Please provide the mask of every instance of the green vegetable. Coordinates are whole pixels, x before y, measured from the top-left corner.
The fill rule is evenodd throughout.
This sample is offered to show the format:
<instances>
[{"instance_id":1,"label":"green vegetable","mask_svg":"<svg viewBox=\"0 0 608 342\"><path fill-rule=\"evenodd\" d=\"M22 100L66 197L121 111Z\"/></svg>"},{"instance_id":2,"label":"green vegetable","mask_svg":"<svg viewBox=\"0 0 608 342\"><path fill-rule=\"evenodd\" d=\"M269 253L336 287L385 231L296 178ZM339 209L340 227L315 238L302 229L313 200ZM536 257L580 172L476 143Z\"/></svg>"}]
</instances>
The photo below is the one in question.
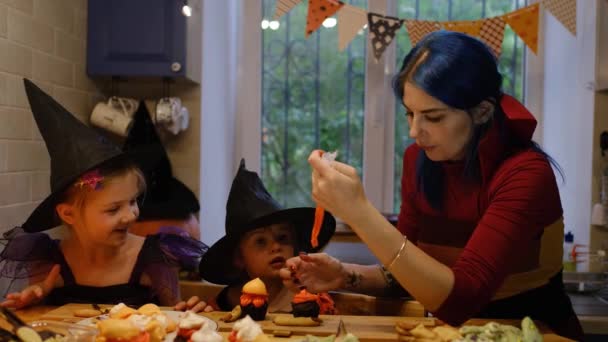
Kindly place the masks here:
<instances>
[{"instance_id":1,"label":"green vegetable","mask_svg":"<svg viewBox=\"0 0 608 342\"><path fill-rule=\"evenodd\" d=\"M532 320L528 317L526 317L522 320L521 325L523 333L523 341L526 342L542 342L543 338L539 331Z\"/></svg>"}]
</instances>

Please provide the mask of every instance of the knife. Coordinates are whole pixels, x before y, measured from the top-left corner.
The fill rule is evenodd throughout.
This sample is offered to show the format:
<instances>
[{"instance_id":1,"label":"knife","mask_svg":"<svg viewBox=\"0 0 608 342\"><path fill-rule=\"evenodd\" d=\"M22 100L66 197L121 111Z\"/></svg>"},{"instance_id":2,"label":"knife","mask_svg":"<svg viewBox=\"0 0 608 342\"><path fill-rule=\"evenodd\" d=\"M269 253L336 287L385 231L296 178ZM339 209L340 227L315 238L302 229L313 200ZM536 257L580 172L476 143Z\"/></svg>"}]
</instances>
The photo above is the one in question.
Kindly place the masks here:
<instances>
[{"instance_id":1,"label":"knife","mask_svg":"<svg viewBox=\"0 0 608 342\"><path fill-rule=\"evenodd\" d=\"M13 328L16 335L21 341L26 342L42 342L42 338L40 336L37 331L27 324L10 310L4 307L0 307L0 315L7 320L7 321Z\"/></svg>"},{"instance_id":2,"label":"knife","mask_svg":"<svg viewBox=\"0 0 608 342\"><path fill-rule=\"evenodd\" d=\"M335 342L339 342L343 340L346 335L348 334L346 330L345 325L342 319L341 318L338 325L338 329L337 329Z\"/></svg>"}]
</instances>

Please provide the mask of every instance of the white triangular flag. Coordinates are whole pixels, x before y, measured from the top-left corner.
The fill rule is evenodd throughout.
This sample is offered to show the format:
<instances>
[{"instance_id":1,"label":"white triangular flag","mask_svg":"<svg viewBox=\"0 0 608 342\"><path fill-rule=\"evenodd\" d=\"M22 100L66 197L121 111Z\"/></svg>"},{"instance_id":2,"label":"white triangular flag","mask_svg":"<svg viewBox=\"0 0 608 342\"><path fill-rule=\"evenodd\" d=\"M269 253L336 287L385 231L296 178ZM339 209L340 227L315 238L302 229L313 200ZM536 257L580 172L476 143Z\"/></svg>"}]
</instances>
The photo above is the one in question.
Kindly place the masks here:
<instances>
[{"instance_id":1,"label":"white triangular flag","mask_svg":"<svg viewBox=\"0 0 608 342\"><path fill-rule=\"evenodd\" d=\"M357 33L360 31L367 22L367 12L361 8L345 4L340 11L339 10L337 15L338 25L338 46L340 51L344 50Z\"/></svg>"}]
</instances>

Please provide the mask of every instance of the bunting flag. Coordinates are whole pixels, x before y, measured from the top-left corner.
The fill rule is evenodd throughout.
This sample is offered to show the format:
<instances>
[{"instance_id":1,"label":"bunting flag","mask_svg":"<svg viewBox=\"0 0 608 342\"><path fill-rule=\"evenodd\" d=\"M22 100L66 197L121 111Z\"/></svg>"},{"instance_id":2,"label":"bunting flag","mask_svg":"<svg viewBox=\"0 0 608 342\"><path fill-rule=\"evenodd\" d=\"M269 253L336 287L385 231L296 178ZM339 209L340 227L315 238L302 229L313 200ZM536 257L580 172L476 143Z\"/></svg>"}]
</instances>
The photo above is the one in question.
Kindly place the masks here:
<instances>
[{"instance_id":1,"label":"bunting flag","mask_svg":"<svg viewBox=\"0 0 608 342\"><path fill-rule=\"evenodd\" d=\"M437 21L427 21L411 20L407 20L405 23L408 33L412 47L418 43L423 37L430 33L441 29L441 24Z\"/></svg>"},{"instance_id":2,"label":"bunting flag","mask_svg":"<svg viewBox=\"0 0 608 342\"><path fill-rule=\"evenodd\" d=\"M475 21L457 21L443 22L442 25L445 30L454 31L464 33L475 37L479 37L481 28L483 22L480 19Z\"/></svg>"},{"instance_id":3,"label":"bunting flag","mask_svg":"<svg viewBox=\"0 0 608 342\"><path fill-rule=\"evenodd\" d=\"M273 19L277 20L288 12L301 2L303 0L277 0L275 6L275 13Z\"/></svg>"},{"instance_id":4,"label":"bunting flag","mask_svg":"<svg viewBox=\"0 0 608 342\"><path fill-rule=\"evenodd\" d=\"M543 0L542 5L575 36L577 31L576 22L576 0Z\"/></svg>"},{"instance_id":5,"label":"bunting flag","mask_svg":"<svg viewBox=\"0 0 608 342\"><path fill-rule=\"evenodd\" d=\"M367 12L363 9L345 4L343 8L338 13L338 46L340 51L344 50L357 33L361 30L368 21Z\"/></svg>"},{"instance_id":6,"label":"bunting flag","mask_svg":"<svg viewBox=\"0 0 608 342\"><path fill-rule=\"evenodd\" d=\"M535 3L535 4L522 8L516 11L503 16L504 20L532 51L537 55L538 39L539 7L539 3Z\"/></svg>"},{"instance_id":7,"label":"bunting flag","mask_svg":"<svg viewBox=\"0 0 608 342\"><path fill-rule=\"evenodd\" d=\"M492 17L484 20L480 32L480 39L486 43L493 51L498 59L499 55L500 56L502 48L502 44L504 36L504 31L506 23L501 17Z\"/></svg>"},{"instance_id":8,"label":"bunting flag","mask_svg":"<svg viewBox=\"0 0 608 342\"><path fill-rule=\"evenodd\" d=\"M501 53L505 27L507 23L513 30L535 54L538 50L538 36L540 9L545 8L575 36L577 31L576 14L577 0L541 0L533 4L497 17L467 21L454 21L448 22L413 20L406 20L368 12L361 8L345 4L338 0L308 0L308 10L305 34L306 38L320 27L325 20L337 13L338 25L338 47L340 51L344 50L366 23L370 26L369 38L377 61L392 42L398 29L405 23L412 47L416 45L423 37L432 32L442 29L464 33L479 38L487 44L498 57ZM278 19L299 4L303 0L276 0L274 19Z\"/></svg>"},{"instance_id":9,"label":"bunting flag","mask_svg":"<svg viewBox=\"0 0 608 342\"><path fill-rule=\"evenodd\" d=\"M334 15L344 4L342 1L330 0L309 0L308 5L308 12L306 26L305 37L307 38L322 25L323 21L328 18Z\"/></svg>"},{"instance_id":10,"label":"bunting flag","mask_svg":"<svg viewBox=\"0 0 608 342\"><path fill-rule=\"evenodd\" d=\"M368 15L369 37L373 50L376 62L380 59L383 53L393 40L397 31L403 25L403 20L393 17L389 17L370 12Z\"/></svg>"}]
</instances>

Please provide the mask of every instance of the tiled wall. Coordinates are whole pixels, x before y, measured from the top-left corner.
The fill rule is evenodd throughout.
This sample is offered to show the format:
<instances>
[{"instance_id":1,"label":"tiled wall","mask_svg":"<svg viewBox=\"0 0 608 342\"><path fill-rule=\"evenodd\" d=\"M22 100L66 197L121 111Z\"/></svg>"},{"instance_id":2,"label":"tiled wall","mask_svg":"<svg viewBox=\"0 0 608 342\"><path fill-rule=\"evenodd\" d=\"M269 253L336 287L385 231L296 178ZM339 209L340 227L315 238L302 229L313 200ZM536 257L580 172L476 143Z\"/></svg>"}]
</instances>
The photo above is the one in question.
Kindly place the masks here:
<instances>
[{"instance_id":1,"label":"tiled wall","mask_svg":"<svg viewBox=\"0 0 608 342\"><path fill-rule=\"evenodd\" d=\"M37 204L49 191L49 157L30 111L23 87L22 77L30 78L82 120L86 122L94 102L99 98L95 84L87 78L85 73L87 0L0 0L0 232L22 223Z\"/></svg>"},{"instance_id":2,"label":"tiled wall","mask_svg":"<svg viewBox=\"0 0 608 342\"><path fill-rule=\"evenodd\" d=\"M0 232L21 224L35 207L49 192L49 158L45 147L29 109L22 82L22 77L28 77L50 94L86 124L95 102L104 99L102 94L109 95L110 85L108 81L90 80L85 73L86 52L87 0L0 0ZM200 128L200 86L186 81L180 81L170 87L170 95L180 97L190 112L190 126L188 130L165 140L165 145L172 163L175 176L198 194L199 182ZM120 81L115 88L118 96L134 97L139 99L158 98L164 94L161 81L129 81Z\"/></svg>"}]
</instances>

